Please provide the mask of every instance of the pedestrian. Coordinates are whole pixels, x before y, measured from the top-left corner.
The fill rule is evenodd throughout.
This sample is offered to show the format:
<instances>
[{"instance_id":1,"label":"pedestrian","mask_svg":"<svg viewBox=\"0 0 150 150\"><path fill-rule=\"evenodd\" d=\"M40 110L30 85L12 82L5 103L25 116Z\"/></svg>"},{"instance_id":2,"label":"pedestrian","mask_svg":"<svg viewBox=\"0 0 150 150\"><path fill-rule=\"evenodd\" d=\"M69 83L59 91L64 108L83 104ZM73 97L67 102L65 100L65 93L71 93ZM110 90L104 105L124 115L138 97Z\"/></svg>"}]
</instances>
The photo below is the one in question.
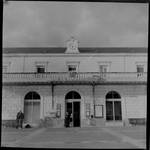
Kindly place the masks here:
<instances>
[{"instance_id":1,"label":"pedestrian","mask_svg":"<svg viewBox=\"0 0 150 150\"><path fill-rule=\"evenodd\" d=\"M66 112L65 119L65 127L69 127L69 116L68 112Z\"/></svg>"},{"instance_id":2,"label":"pedestrian","mask_svg":"<svg viewBox=\"0 0 150 150\"><path fill-rule=\"evenodd\" d=\"M73 119L72 112L69 117L69 126L72 127L73 125Z\"/></svg>"},{"instance_id":3,"label":"pedestrian","mask_svg":"<svg viewBox=\"0 0 150 150\"><path fill-rule=\"evenodd\" d=\"M20 110L17 114L16 121L17 123L16 128L22 128L23 126L24 115L22 111Z\"/></svg>"}]
</instances>

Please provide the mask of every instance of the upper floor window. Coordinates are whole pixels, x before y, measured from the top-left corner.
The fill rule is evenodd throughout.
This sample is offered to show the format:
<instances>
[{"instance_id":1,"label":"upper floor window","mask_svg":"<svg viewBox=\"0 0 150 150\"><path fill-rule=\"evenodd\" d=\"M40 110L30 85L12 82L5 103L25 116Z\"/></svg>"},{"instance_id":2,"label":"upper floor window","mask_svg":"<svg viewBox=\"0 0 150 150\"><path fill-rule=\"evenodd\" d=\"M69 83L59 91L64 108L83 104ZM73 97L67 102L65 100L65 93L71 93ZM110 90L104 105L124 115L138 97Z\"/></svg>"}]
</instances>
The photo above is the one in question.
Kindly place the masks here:
<instances>
[{"instance_id":1,"label":"upper floor window","mask_svg":"<svg viewBox=\"0 0 150 150\"><path fill-rule=\"evenodd\" d=\"M100 65L100 72L103 73L108 72L108 65Z\"/></svg>"},{"instance_id":2,"label":"upper floor window","mask_svg":"<svg viewBox=\"0 0 150 150\"><path fill-rule=\"evenodd\" d=\"M144 65L137 65L137 73L143 73L144 71Z\"/></svg>"},{"instance_id":3,"label":"upper floor window","mask_svg":"<svg viewBox=\"0 0 150 150\"><path fill-rule=\"evenodd\" d=\"M44 73L45 71L45 66L37 66L37 73Z\"/></svg>"},{"instance_id":4,"label":"upper floor window","mask_svg":"<svg viewBox=\"0 0 150 150\"><path fill-rule=\"evenodd\" d=\"M105 61L107 62L98 62L99 67L99 71L100 73L104 73L109 72L110 68L110 66L111 62L109 62Z\"/></svg>"},{"instance_id":5,"label":"upper floor window","mask_svg":"<svg viewBox=\"0 0 150 150\"><path fill-rule=\"evenodd\" d=\"M148 71L147 70L146 65L147 67L146 62L136 62L135 65L136 63L136 67L137 77L142 77L144 72Z\"/></svg>"},{"instance_id":6,"label":"upper floor window","mask_svg":"<svg viewBox=\"0 0 150 150\"><path fill-rule=\"evenodd\" d=\"M142 62L135 62L136 69L137 73L140 73L147 72L147 68L145 67L147 67L147 63L143 61L144 62L140 61Z\"/></svg>"},{"instance_id":7,"label":"upper floor window","mask_svg":"<svg viewBox=\"0 0 150 150\"><path fill-rule=\"evenodd\" d=\"M137 77L139 77L143 76L144 69L144 65L137 65Z\"/></svg>"},{"instance_id":8,"label":"upper floor window","mask_svg":"<svg viewBox=\"0 0 150 150\"><path fill-rule=\"evenodd\" d=\"M35 62L36 70L34 70L38 73L43 73L47 72L48 64L48 62Z\"/></svg>"},{"instance_id":9,"label":"upper floor window","mask_svg":"<svg viewBox=\"0 0 150 150\"><path fill-rule=\"evenodd\" d=\"M79 70L79 62L67 62L67 71L70 72L78 72Z\"/></svg>"},{"instance_id":10,"label":"upper floor window","mask_svg":"<svg viewBox=\"0 0 150 150\"><path fill-rule=\"evenodd\" d=\"M1 69L3 69L3 73L5 73L9 72L10 66L10 62L5 63L3 64L3 68Z\"/></svg>"},{"instance_id":11,"label":"upper floor window","mask_svg":"<svg viewBox=\"0 0 150 150\"><path fill-rule=\"evenodd\" d=\"M8 71L8 67L9 66L5 65L3 67L3 73L7 73Z\"/></svg>"},{"instance_id":12,"label":"upper floor window","mask_svg":"<svg viewBox=\"0 0 150 150\"><path fill-rule=\"evenodd\" d=\"M77 65L68 65L68 71L71 72L77 72Z\"/></svg>"}]
</instances>

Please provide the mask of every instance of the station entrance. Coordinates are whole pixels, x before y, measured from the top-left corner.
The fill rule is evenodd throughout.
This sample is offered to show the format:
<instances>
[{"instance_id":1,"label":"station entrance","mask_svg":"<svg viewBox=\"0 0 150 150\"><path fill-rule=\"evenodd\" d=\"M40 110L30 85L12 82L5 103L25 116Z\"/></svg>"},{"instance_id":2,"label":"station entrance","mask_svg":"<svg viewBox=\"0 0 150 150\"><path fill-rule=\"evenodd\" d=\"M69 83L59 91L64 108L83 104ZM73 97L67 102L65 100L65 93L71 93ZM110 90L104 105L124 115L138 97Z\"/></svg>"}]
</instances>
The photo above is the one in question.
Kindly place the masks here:
<instances>
[{"instance_id":1,"label":"station entrance","mask_svg":"<svg viewBox=\"0 0 150 150\"><path fill-rule=\"evenodd\" d=\"M66 112L65 123L66 127L80 127L80 105L81 105L80 103L81 97L77 92L73 91L72 91L68 93L65 98L66 100L65 99L66 103Z\"/></svg>"}]
</instances>

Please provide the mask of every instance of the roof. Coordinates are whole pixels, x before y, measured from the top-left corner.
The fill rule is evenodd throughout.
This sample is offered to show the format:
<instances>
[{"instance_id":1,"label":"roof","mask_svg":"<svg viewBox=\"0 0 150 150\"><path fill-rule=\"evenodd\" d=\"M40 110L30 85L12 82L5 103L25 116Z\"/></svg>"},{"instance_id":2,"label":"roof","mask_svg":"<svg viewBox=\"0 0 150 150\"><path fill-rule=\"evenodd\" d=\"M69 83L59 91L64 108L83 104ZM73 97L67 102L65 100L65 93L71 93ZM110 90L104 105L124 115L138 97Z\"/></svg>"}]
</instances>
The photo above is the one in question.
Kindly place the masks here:
<instances>
[{"instance_id":1,"label":"roof","mask_svg":"<svg viewBox=\"0 0 150 150\"><path fill-rule=\"evenodd\" d=\"M147 53L148 51L148 49L144 47L80 47L78 48L80 53ZM3 48L3 53L20 54L28 53L29 54L47 53L58 53L60 54L65 53L66 49L66 47L15 47L11 48Z\"/></svg>"}]
</instances>

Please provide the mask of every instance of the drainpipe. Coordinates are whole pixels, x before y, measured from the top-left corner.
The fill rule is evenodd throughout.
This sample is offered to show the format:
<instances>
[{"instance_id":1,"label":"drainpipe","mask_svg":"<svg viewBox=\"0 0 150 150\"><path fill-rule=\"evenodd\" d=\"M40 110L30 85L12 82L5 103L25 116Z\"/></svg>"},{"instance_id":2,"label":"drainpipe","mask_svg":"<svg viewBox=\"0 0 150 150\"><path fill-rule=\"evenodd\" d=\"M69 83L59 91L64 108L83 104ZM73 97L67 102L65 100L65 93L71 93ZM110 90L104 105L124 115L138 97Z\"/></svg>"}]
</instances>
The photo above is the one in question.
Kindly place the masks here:
<instances>
[{"instance_id":1,"label":"drainpipe","mask_svg":"<svg viewBox=\"0 0 150 150\"><path fill-rule=\"evenodd\" d=\"M23 72L25 72L25 56L23 56Z\"/></svg>"},{"instance_id":2,"label":"drainpipe","mask_svg":"<svg viewBox=\"0 0 150 150\"><path fill-rule=\"evenodd\" d=\"M94 118L95 116L95 84L93 82L92 87L93 98L93 102L94 108L93 106L94 110L93 109L94 112Z\"/></svg>"},{"instance_id":3,"label":"drainpipe","mask_svg":"<svg viewBox=\"0 0 150 150\"><path fill-rule=\"evenodd\" d=\"M52 111L54 108L54 85L52 83L51 87L52 95Z\"/></svg>"}]
</instances>

